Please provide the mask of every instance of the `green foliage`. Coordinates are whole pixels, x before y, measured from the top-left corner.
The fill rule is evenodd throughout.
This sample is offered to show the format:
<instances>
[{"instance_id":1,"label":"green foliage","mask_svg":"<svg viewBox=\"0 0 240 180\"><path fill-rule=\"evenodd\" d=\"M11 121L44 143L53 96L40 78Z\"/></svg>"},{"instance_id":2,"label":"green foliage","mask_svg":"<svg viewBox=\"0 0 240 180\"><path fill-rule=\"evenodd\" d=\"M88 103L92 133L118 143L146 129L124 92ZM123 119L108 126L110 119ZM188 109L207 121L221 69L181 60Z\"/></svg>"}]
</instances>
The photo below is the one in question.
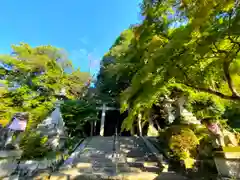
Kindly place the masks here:
<instances>
[{"instance_id":1,"label":"green foliage","mask_svg":"<svg viewBox=\"0 0 240 180\"><path fill-rule=\"evenodd\" d=\"M199 143L198 139L192 130L185 128L187 129L181 129L179 133L174 135L170 138L169 146L171 150L172 150L174 155L175 155L181 159L184 160L184 159L189 157L190 150L191 151L193 151Z\"/></svg>"},{"instance_id":2,"label":"green foliage","mask_svg":"<svg viewBox=\"0 0 240 180\"><path fill-rule=\"evenodd\" d=\"M198 139L192 130L187 128L181 128L179 132L174 135L172 135L169 141L169 146L174 156L184 161L187 168L191 168L194 163L192 154L196 154L197 145L199 144L199 140Z\"/></svg>"},{"instance_id":3,"label":"green foliage","mask_svg":"<svg viewBox=\"0 0 240 180\"><path fill-rule=\"evenodd\" d=\"M124 124L124 128L129 128L132 124L135 115L140 111L147 112L151 106L155 103L157 98L172 84L175 86L180 86L186 91L192 90L197 94L203 92L199 96L192 99L193 110L199 118L209 115L222 116L224 108L220 99L235 100L240 100L240 97L237 92L240 88L238 81L240 79L238 70L240 41L238 30L239 26L239 4L232 1L213 1L209 2L201 1L183 1L181 5L176 1L162 0L164 1L143 1L142 8L142 14L145 18L142 23L131 27L120 36L105 57L98 82L103 84L98 89L104 94L109 94L118 101L121 93L122 110L124 111L130 107L132 111Z\"/></svg>"},{"instance_id":4,"label":"green foliage","mask_svg":"<svg viewBox=\"0 0 240 180\"><path fill-rule=\"evenodd\" d=\"M240 99L239 93L240 89L239 83L240 79L239 66L240 38L239 36L240 4L233 0L227 1L174 1L170 0L154 1L143 0L141 8L144 19L140 24L133 26L121 34L104 58L102 64L96 85L99 97L103 97L102 101L120 102L122 112L128 110L128 116L123 123L122 128L127 130L131 129L139 114L141 114L144 122L149 120L151 116L153 105L162 105L160 98L165 94L174 99L178 99L179 95L175 92L180 92L188 97L186 108L191 111L199 120L209 116L220 122L222 127L229 128L228 124L224 119L229 119L229 125L234 126L239 128L237 122L239 109L237 104ZM205 155L212 151L212 145L207 143L211 138L208 134L206 128L186 127L179 127L172 126L165 131L161 136L170 147L175 154L181 159L194 157L191 151L200 143L201 148L206 151ZM110 96L110 99L104 98Z\"/></svg>"},{"instance_id":5,"label":"green foliage","mask_svg":"<svg viewBox=\"0 0 240 180\"><path fill-rule=\"evenodd\" d=\"M34 127L46 117L53 108L53 104L56 100L55 95L59 93L62 89L66 89L66 96L71 99L77 98L81 97L85 89L85 83L89 77L88 73L83 73L79 70L74 70L71 64L71 62L61 49L51 46L44 46L32 47L22 42L20 45L13 45L12 48L13 51L11 55L0 55L0 61L3 66L0 66L1 76L1 80L4 84L4 88L1 88L0 94L1 98L0 107L1 111L0 114L0 118L10 120L13 114L17 112L30 112L30 119L29 128Z\"/></svg>"},{"instance_id":6,"label":"green foliage","mask_svg":"<svg viewBox=\"0 0 240 180\"><path fill-rule=\"evenodd\" d=\"M48 139L46 136L42 137L41 137L39 133L33 132L26 132L22 139L21 138L20 147L23 150L22 159L40 159L47 155L48 152L51 151L50 148L48 148L46 144Z\"/></svg>"},{"instance_id":7,"label":"green foliage","mask_svg":"<svg viewBox=\"0 0 240 180\"><path fill-rule=\"evenodd\" d=\"M228 119L228 123L230 126L238 131L240 130L240 121L239 123L240 114L239 103L233 103L229 104L226 108L226 110L223 115L223 118Z\"/></svg>"},{"instance_id":8,"label":"green foliage","mask_svg":"<svg viewBox=\"0 0 240 180\"><path fill-rule=\"evenodd\" d=\"M69 132L70 136L80 136L84 137L86 133L90 133L85 131L84 129L85 125L94 121L98 120L97 115L96 104L95 106L94 102L88 99L80 99L82 100L77 100L73 101L69 100L64 102L61 107L62 116L64 120L65 124L68 129L68 134Z\"/></svg>"},{"instance_id":9,"label":"green foliage","mask_svg":"<svg viewBox=\"0 0 240 180\"><path fill-rule=\"evenodd\" d=\"M204 136L201 140L199 144L198 153L199 159L212 159L214 154L214 149L212 145L212 140L211 136Z\"/></svg>"},{"instance_id":10,"label":"green foliage","mask_svg":"<svg viewBox=\"0 0 240 180\"><path fill-rule=\"evenodd\" d=\"M80 138L76 136L74 137L70 137L66 139L66 146L68 150L68 152L72 152L74 149L77 143L80 143L78 142L82 139L78 139Z\"/></svg>"},{"instance_id":11,"label":"green foliage","mask_svg":"<svg viewBox=\"0 0 240 180\"><path fill-rule=\"evenodd\" d=\"M100 71L96 84L98 98L105 102L109 104L115 105L119 105L120 101L120 97L119 96L121 92L127 88L130 84L132 78L138 69L139 58L135 57L139 51L135 45L134 39L134 27L123 32L117 39L113 45L108 53L106 53L101 62L101 66ZM130 53L132 57L127 57ZM133 42L134 44L130 44Z\"/></svg>"},{"instance_id":12,"label":"green foliage","mask_svg":"<svg viewBox=\"0 0 240 180\"><path fill-rule=\"evenodd\" d=\"M192 111L195 116L199 119L201 119L209 116L213 117L213 116L217 118L221 117L224 113L225 112L226 102L225 102L219 98L205 93L197 92L199 93L194 92L189 94L187 105L186 105L188 110Z\"/></svg>"},{"instance_id":13,"label":"green foliage","mask_svg":"<svg viewBox=\"0 0 240 180\"><path fill-rule=\"evenodd\" d=\"M45 46L31 47L29 44L21 43L18 45L13 45L12 48L13 52L9 55L0 55L0 73L1 85L4 85L0 89L0 96L1 100L0 105L0 123L4 122L6 124L16 112L29 112L29 120L27 125L27 129L24 133L19 147L23 150L23 159L41 158L47 155L50 150L46 145L47 137L42 137L38 134L32 131L32 129L45 119L53 109L56 100L56 96L64 89L66 93L66 97L69 99L77 99L83 96L88 87L85 83L89 80L90 77L88 73L81 72L80 69L75 70L72 66L71 62L65 54L63 50L49 45ZM64 111L64 115L69 114L75 116L71 118L68 117L68 122L72 121L76 125L69 128L76 128L77 123L82 122L74 111L74 105L71 108ZM77 113L82 113L82 111L78 111ZM74 129L70 130L68 131L74 131ZM88 121L85 118L84 121ZM79 124L77 127L82 125Z\"/></svg>"}]
</instances>

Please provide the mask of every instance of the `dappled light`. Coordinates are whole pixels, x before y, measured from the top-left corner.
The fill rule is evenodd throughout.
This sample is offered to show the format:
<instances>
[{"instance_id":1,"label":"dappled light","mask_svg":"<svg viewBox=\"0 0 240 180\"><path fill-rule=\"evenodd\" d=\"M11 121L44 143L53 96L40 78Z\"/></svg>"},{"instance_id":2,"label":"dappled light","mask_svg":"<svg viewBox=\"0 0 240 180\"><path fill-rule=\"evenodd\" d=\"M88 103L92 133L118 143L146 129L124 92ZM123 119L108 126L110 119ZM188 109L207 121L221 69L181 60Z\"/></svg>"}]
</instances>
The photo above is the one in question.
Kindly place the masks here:
<instances>
[{"instance_id":1,"label":"dappled light","mask_svg":"<svg viewBox=\"0 0 240 180\"><path fill-rule=\"evenodd\" d=\"M191 179L196 180L203 180L231 178L240 179L240 31L240 1L236 0L160 0L81 1L77 0L61 2L43 1L20 2L2 1L1 33L0 66L0 179L84 179L175 180Z\"/></svg>"}]
</instances>

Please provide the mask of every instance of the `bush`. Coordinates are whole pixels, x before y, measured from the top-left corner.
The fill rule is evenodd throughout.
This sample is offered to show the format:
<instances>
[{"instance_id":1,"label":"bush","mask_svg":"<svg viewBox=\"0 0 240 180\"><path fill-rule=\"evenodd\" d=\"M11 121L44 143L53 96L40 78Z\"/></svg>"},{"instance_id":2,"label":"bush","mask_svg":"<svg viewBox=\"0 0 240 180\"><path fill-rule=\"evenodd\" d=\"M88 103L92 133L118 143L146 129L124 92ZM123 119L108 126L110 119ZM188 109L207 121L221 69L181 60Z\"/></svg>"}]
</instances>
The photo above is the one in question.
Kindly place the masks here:
<instances>
[{"instance_id":1,"label":"bush","mask_svg":"<svg viewBox=\"0 0 240 180\"><path fill-rule=\"evenodd\" d=\"M177 158L177 160L183 160L185 164L186 168L192 168L192 167L194 164L194 159L196 155L197 151L197 147L199 143L199 141L197 137L191 129L186 127L178 127L180 128L174 127L177 131L173 132L172 131L172 135L169 140L169 147L171 151L172 155L171 153L172 156Z\"/></svg>"},{"instance_id":2,"label":"bush","mask_svg":"<svg viewBox=\"0 0 240 180\"><path fill-rule=\"evenodd\" d=\"M41 137L39 133L31 132L28 133L26 132L23 137L20 143L20 147L23 151L22 159L35 159L42 158L47 155L47 154L50 150L51 149L47 147L46 143L48 139L47 136Z\"/></svg>"},{"instance_id":3,"label":"bush","mask_svg":"<svg viewBox=\"0 0 240 180\"><path fill-rule=\"evenodd\" d=\"M190 155L189 153L194 150L196 150L196 148L199 143L198 139L192 130L185 128L181 130L180 129L180 133L172 136L169 142L169 146L175 156L179 157L179 159L183 160L190 157Z\"/></svg>"}]
</instances>

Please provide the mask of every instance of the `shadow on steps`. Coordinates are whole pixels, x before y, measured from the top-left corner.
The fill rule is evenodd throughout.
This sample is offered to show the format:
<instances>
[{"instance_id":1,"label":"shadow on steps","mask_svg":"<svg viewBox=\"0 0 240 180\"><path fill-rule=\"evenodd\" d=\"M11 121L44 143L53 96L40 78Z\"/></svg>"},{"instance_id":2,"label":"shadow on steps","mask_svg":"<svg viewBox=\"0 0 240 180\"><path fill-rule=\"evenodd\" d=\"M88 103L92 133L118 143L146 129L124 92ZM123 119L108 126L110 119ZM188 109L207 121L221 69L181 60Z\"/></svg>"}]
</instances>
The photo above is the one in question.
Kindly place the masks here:
<instances>
[{"instance_id":1,"label":"shadow on steps","mask_svg":"<svg viewBox=\"0 0 240 180\"><path fill-rule=\"evenodd\" d=\"M152 180L187 180L189 179L185 177L178 174L174 172L162 172L159 176Z\"/></svg>"},{"instance_id":2,"label":"shadow on steps","mask_svg":"<svg viewBox=\"0 0 240 180\"><path fill-rule=\"evenodd\" d=\"M61 178L52 179L51 177L51 180L188 180L188 179L182 176L178 175L174 173L165 172L167 173L160 173L162 174L156 177L151 177L147 172L146 174L142 173L129 175L127 176L111 178L112 177L106 178L101 177L96 175L97 176L87 175L79 175L73 178L70 178L70 176L66 176Z\"/></svg>"}]
</instances>

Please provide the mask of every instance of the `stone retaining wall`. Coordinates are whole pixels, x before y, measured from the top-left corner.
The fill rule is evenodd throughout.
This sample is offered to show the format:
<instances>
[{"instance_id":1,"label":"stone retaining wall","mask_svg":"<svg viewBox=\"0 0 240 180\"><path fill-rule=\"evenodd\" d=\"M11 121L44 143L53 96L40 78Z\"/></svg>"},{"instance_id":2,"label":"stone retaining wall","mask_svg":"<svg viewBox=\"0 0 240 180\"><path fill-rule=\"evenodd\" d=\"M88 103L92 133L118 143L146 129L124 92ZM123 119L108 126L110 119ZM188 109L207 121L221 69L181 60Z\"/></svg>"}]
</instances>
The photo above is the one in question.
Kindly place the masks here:
<instances>
[{"instance_id":1,"label":"stone retaining wall","mask_svg":"<svg viewBox=\"0 0 240 180\"><path fill-rule=\"evenodd\" d=\"M7 177L5 176L9 176L12 174L16 174L20 176L24 176L28 177L33 175L35 173L42 170L48 170L46 169L53 170L57 165L59 163L63 160L63 156L60 157L55 158L57 159L46 159L39 161L34 160L20 161L13 158L9 158L0 160L0 178Z\"/></svg>"},{"instance_id":2,"label":"stone retaining wall","mask_svg":"<svg viewBox=\"0 0 240 180\"><path fill-rule=\"evenodd\" d=\"M0 179L6 177L8 177L12 175L24 177L31 177L35 174L41 171L48 171L52 172L56 170L59 166L61 164L65 161L64 156L69 155L75 153L66 151L60 156L56 156L55 158L50 159L36 160L32 160L20 161L20 156L10 156L12 157L6 156L2 156L1 155L2 159L0 159ZM14 154L9 151L6 151L8 155ZM83 139L82 140L75 146L79 146L81 143ZM75 150L75 151L79 149L77 147L73 149Z\"/></svg>"}]
</instances>

